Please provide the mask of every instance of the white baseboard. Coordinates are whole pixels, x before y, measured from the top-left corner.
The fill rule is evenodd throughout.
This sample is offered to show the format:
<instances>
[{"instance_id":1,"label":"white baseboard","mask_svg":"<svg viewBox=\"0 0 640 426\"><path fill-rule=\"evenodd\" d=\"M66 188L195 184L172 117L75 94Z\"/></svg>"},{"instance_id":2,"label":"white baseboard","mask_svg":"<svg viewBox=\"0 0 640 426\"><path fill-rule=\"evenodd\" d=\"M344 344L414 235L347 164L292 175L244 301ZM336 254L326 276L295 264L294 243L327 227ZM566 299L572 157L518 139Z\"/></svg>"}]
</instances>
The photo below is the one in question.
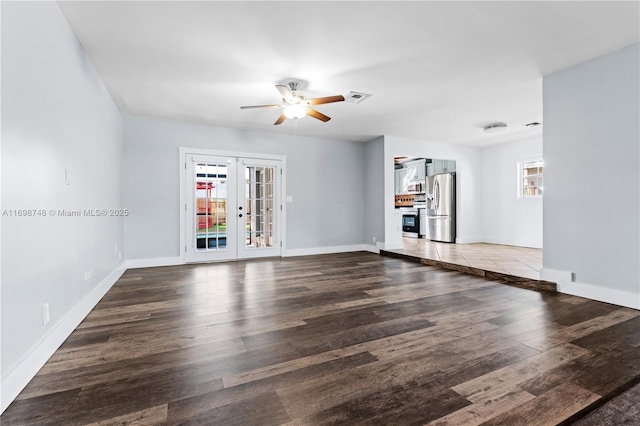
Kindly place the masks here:
<instances>
[{"instance_id":1,"label":"white baseboard","mask_svg":"<svg viewBox=\"0 0 640 426\"><path fill-rule=\"evenodd\" d=\"M386 250L402 249L404 248L403 243L402 241L398 241L394 242L389 242L379 243L378 247L381 249Z\"/></svg>"},{"instance_id":2,"label":"white baseboard","mask_svg":"<svg viewBox=\"0 0 640 426\"><path fill-rule=\"evenodd\" d=\"M3 376L1 381L0 414L5 410L68 337L77 327L125 271L123 264L106 277L89 293L54 325L46 335L42 337L12 369Z\"/></svg>"},{"instance_id":3,"label":"white baseboard","mask_svg":"<svg viewBox=\"0 0 640 426\"><path fill-rule=\"evenodd\" d=\"M547 268L542 268L540 271L540 278L547 281L554 282L557 284L559 291L562 286L572 283L572 273L569 271L559 270Z\"/></svg>"},{"instance_id":4,"label":"white baseboard","mask_svg":"<svg viewBox=\"0 0 640 426\"><path fill-rule=\"evenodd\" d=\"M180 265L185 263L181 257L177 256L175 257L152 258L140 259L136 259L126 260L125 265L126 269L141 268L163 266L167 266Z\"/></svg>"},{"instance_id":5,"label":"white baseboard","mask_svg":"<svg viewBox=\"0 0 640 426\"><path fill-rule=\"evenodd\" d=\"M498 238L486 237L479 241L475 242L482 242L492 244L504 245L522 247L542 249L543 248L541 244L537 244L532 241L520 241L512 239Z\"/></svg>"},{"instance_id":6,"label":"white baseboard","mask_svg":"<svg viewBox=\"0 0 640 426\"><path fill-rule=\"evenodd\" d=\"M317 247L301 249L289 249L283 250L282 257L305 256L312 255L359 251L369 251L377 254L383 244L378 242L376 246L364 244L339 246ZM180 265L185 264L184 260L177 256L175 257L152 258L142 259L130 259L125 262L126 269Z\"/></svg>"},{"instance_id":7,"label":"white baseboard","mask_svg":"<svg viewBox=\"0 0 640 426\"><path fill-rule=\"evenodd\" d=\"M595 285L576 282L571 282L561 286L559 284L557 290L562 293L569 294L586 298L635 309L640 309L640 294L617 290Z\"/></svg>"},{"instance_id":8,"label":"white baseboard","mask_svg":"<svg viewBox=\"0 0 640 426\"><path fill-rule=\"evenodd\" d=\"M455 242L458 244L470 244L477 243L486 242L483 238L477 237L457 237Z\"/></svg>"},{"instance_id":9,"label":"white baseboard","mask_svg":"<svg viewBox=\"0 0 640 426\"><path fill-rule=\"evenodd\" d=\"M383 243L376 243L376 245L374 245L368 244L364 245L364 250L372 253L379 254L380 252L380 247L383 246Z\"/></svg>"},{"instance_id":10,"label":"white baseboard","mask_svg":"<svg viewBox=\"0 0 640 426\"><path fill-rule=\"evenodd\" d=\"M573 272L546 268L540 270L541 279L557 283L558 292L577 296L631 308L640 309L640 294L613 289L597 285L576 282L572 281L573 277Z\"/></svg>"},{"instance_id":11,"label":"white baseboard","mask_svg":"<svg viewBox=\"0 0 640 426\"><path fill-rule=\"evenodd\" d=\"M373 247L363 244L357 245L334 246L324 247L317 247L301 249L287 249L285 253L284 251L282 257L305 256L311 255L326 254L359 251L370 251L368 247Z\"/></svg>"}]
</instances>

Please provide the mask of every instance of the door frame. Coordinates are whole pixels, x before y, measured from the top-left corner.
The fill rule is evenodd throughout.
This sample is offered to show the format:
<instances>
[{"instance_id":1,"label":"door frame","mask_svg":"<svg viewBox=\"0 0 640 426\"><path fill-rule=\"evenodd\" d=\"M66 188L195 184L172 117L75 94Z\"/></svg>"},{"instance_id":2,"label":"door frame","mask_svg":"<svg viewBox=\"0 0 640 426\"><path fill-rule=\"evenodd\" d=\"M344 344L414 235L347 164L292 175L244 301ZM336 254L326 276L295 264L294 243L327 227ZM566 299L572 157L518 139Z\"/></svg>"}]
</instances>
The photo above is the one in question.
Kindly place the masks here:
<instances>
[{"instance_id":1,"label":"door frame","mask_svg":"<svg viewBox=\"0 0 640 426\"><path fill-rule=\"evenodd\" d=\"M181 264L186 264L187 237L186 226L186 207L187 203L186 184L186 164L188 155L206 155L224 157L247 158L261 160L276 160L281 162L281 184L278 190L281 203L281 222L276 231L278 240L281 241L281 257L284 257L286 250L286 208L287 204L286 199L286 155L277 155L229 151L223 151L207 149L183 147L179 147L179 160L178 164L179 176L179 218L180 240L179 248Z\"/></svg>"}]
</instances>

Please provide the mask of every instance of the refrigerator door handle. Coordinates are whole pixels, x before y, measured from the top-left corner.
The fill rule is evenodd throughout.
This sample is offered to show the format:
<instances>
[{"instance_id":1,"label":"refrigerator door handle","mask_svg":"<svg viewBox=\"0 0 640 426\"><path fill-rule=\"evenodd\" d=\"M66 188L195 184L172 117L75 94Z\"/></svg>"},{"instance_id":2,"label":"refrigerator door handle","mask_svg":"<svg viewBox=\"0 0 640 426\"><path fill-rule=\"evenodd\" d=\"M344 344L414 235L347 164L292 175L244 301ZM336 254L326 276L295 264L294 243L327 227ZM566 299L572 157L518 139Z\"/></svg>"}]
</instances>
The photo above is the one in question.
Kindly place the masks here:
<instances>
[{"instance_id":1,"label":"refrigerator door handle","mask_svg":"<svg viewBox=\"0 0 640 426\"><path fill-rule=\"evenodd\" d=\"M435 198L434 196L435 200L435 210L439 210L440 192L439 184L438 180L435 180Z\"/></svg>"}]
</instances>

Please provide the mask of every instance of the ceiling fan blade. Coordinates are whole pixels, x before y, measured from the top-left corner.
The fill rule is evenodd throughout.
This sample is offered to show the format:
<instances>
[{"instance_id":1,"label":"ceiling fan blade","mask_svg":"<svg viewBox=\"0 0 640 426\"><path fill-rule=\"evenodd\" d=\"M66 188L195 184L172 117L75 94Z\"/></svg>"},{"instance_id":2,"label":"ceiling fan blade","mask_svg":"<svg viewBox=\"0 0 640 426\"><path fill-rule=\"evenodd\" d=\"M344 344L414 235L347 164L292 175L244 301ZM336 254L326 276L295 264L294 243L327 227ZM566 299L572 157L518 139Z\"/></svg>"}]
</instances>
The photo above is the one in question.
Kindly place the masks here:
<instances>
[{"instance_id":1,"label":"ceiling fan blade","mask_svg":"<svg viewBox=\"0 0 640 426\"><path fill-rule=\"evenodd\" d=\"M269 104L265 105L243 106L239 107L242 109L261 108L281 108L282 106L283 105L275 104Z\"/></svg>"},{"instance_id":2,"label":"ceiling fan blade","mask_svg":"<svg viewBox=\"0 0 640 426\"><path fill-rule=\"evenodd\" d=\"M340 95L337 95L333 96L325 97L309 99L307 101L309 105L315 105L331 103L345 101L345 100L344 96Z\"/></svg>"},{"instance_id":3,"label":"ceiling fan blade","mask_svg":"<svg viewBox=\"0 0 640 426\"><path fill-rule=\"evenodd\" d=\"M274 125L279 125L283 123L287 117L283 114L282 113L274 123Z\"/></svg>"},{"instance_id":4,"label":"ceiling fan blade","mask_svg":"<svg viewBox=\"0 0 640 426\"><path fill-rule=\"evenodd\" d=\"M290 89L290 88L284 85L276 85L276 87L281 94L282 96L285 100L290 102L294 100L294 98L293 94Z\"/></svg>"},{"instance_id":5,"label":"ceiling fan blade","mask_svg":"<svg viewBox=\"0 0 640 426\"><path fill-rule=\"evenodd\" d=\"M322 121L325 122L329 121L331 118L323 114L316 110L311 108L307 108L307 115Z\"/></svg>"}]
</instances>

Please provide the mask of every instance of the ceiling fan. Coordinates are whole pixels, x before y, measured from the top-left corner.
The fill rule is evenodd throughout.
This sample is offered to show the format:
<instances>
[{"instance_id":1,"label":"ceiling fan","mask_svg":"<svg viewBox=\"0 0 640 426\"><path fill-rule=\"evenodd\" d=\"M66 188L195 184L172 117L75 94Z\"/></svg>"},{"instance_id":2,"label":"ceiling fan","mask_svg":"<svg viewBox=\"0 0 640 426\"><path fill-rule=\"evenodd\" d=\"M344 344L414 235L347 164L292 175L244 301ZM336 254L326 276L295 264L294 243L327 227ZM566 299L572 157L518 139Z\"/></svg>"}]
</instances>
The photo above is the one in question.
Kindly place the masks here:
<instances>
[{"instance_id":1,"label":"ceiling fan","mask_svg":"<svg viewBox=\"0 0 640 426\"><path fill-rule=\"evenodd\" d=\"M277 85L275 86L283 97L282 104L256 105L254 106L241 106L240 109L261 108L283 108L283 112L274 123L274 125L280 125L287 118L297 119L308 115L324 122L328 122L331 118L310 107L312 106L343 101L345 100L344 96L340 95L308 99L301 94L297 92L299 86L299 82L291 81L287 86L283 85Z\"/></svg>"}]
</instances>

